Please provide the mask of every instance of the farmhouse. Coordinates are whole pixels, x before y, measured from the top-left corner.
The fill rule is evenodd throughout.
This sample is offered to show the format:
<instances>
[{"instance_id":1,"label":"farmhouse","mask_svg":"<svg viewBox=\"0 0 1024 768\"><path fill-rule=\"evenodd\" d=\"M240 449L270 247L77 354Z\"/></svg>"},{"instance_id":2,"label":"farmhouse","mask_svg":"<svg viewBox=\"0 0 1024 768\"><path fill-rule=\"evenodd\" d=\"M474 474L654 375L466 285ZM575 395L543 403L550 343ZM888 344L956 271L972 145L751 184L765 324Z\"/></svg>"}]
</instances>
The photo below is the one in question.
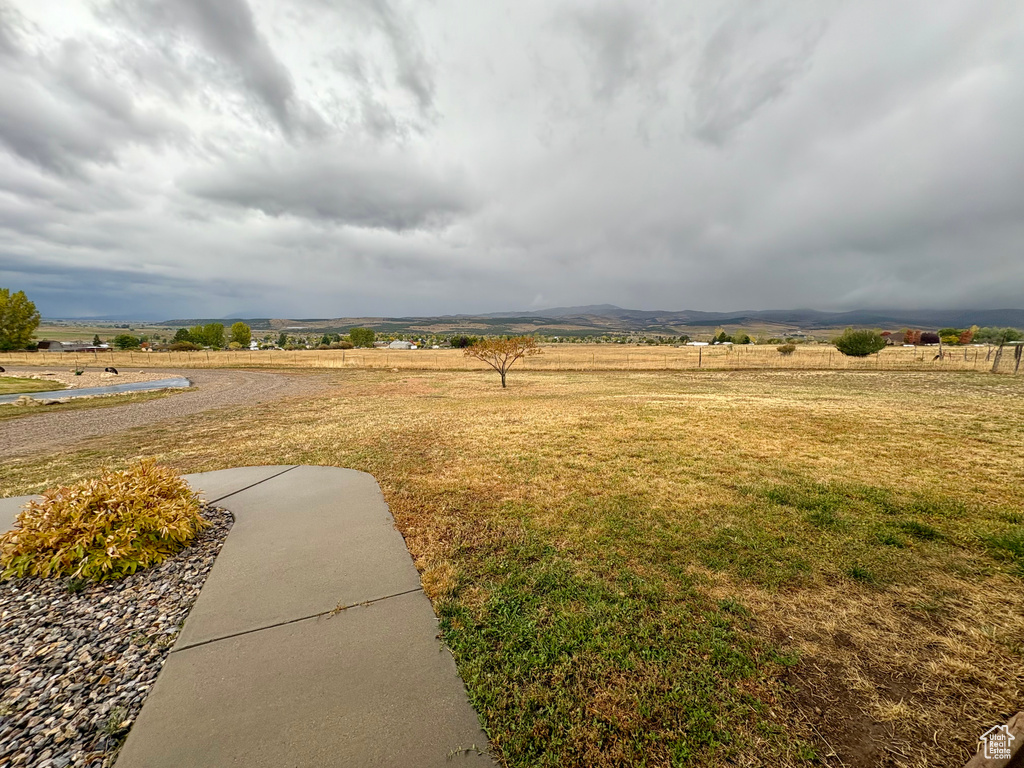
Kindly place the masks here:
<instances>
[{"instance_id":1,"label":"farmhouse","mask_svg":"<svg viewBox=\"0 0 1024 768\"><path fill-rule=\"evenodd\" d=\"M387 345L387 349L404 350L410 350L417 349L415 345L408 341L396 340Z\"/></svg>"}]
</instances>

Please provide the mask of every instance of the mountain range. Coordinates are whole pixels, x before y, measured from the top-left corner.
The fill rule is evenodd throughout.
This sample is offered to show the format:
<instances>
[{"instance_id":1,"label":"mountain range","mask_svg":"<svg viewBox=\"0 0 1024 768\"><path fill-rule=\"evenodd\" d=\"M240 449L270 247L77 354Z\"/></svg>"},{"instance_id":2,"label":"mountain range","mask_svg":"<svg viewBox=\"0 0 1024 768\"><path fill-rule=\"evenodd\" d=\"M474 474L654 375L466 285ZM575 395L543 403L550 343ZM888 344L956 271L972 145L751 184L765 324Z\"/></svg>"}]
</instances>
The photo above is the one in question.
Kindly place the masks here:
<instances>
[{"instance_id":1,"label":"mountain range","mask_svg":"<svg viewBox=\"0 0 1024 768\"><path fill-rule=\"evenodd\" d=\"M359 325L390 332L477 333L541 332L546 334L585 335L637 332L669 334L713 329L717 327L774 330L790 332L837 329L853 326L895 330L900 328L935 329L943 327L998 326L1024 327L1024 309L864 309L842 312L831 312L808 309L714 312L691 310L634 310L606 304L524 311L416 317L261 318L245 317L172 319L157 324L163 326L182 327L213 322L231 323L242 319L255 329L273 330L296 329L315 331L340 330Z\"/></svg>"}]
</instances>

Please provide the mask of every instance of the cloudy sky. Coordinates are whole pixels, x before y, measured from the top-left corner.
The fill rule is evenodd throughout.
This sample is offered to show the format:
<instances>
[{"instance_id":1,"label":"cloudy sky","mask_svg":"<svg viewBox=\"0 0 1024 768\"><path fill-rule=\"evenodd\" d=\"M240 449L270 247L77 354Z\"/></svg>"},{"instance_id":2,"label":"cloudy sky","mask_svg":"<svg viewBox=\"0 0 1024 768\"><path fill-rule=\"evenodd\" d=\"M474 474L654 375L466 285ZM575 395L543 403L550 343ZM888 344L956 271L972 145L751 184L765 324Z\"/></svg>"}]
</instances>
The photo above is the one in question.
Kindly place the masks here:
<instances>
[{"instance_id":1,"label":"cloudy sky","mask_svg":"<svg viewBox=\"0 0 1024 768\"><path fill-rule=\"evenodd\" d=\"M807 2L545 0L0 0L0 286L25 290L46 315L283 316L399 315L497 311L604 302L644 309L927 307L1024 306L1024 4L1017 0L815 0Z\"/></svg>"}]
</instances>

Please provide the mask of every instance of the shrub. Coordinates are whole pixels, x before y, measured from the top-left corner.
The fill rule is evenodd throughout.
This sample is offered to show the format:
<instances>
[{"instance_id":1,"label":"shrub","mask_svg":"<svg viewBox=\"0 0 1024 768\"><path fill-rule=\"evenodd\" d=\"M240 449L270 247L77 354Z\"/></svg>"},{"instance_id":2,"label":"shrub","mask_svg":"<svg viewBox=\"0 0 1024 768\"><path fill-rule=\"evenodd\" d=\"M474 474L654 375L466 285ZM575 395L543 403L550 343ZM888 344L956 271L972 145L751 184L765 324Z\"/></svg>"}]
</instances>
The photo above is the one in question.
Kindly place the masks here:
<instances>
[{"instance_id":1,"label":"shrub","mask_svg":"<svg viewBox=\"0 0 1024 768\"><path fill-rule=\"evenodd\" d=\"M173 470L158 465L152 460L144 460L122 471L108 472L100 477L45 492L41 501L32 501L18 517L16 529L0 535L0 563L4 568L3 577L70 577L99 581L121 577L160 562L184 548L207 523L199 516L199 498Z\"/></svg>"},{"instance_id":2,"label":"shrub","mask_svg":"<svg viewBox=\"0 0 1024 768\"><path fill-rule=\"evenodd\" d=\"M781 354L785 356L791 355L795 352L796 346L793 344L785 344L777 347L777 351Z\"/></svg>"},{"instance_id":3,"label":"shrub","mask_svg":"<svg viewBox=\"0 0 1024 768\"><path fill-rule=\"evenodd\" d=\"M178 341L171 343L167 348L172 351L193 351L201 349L197 344L186 341Z\"/></svg>"},{"instance_id":4,"label":"shrub","mask_svg":"<svg viewBox=\"0 0 1024 768\"><path fill-rule=\"evenodd\" d=\"M879 333L869 330L861 330L847 329L842 335L836 338L833 342L839 351L845 355L856 357L864 357L882 350L886 345L886 341Z\"/></svg>"},{"instance_id":5,"label":"shrub","mask_svg":"<svg viewBox=\"0 0 1024 768\"><path fill-rule=\"evenodd\" d=\"M332 341L329 346L332 349L340 349L344 350L353 349L353 345L350 341L346 340L340 341Z\"/></svg>"},{"instance_id":6,"label":"shrub","mask_svg":"<svg viewBox=\"0 0 1024 768\"><path fill-rule=\"evenodd\" d=\"M925 345L939 344L940 338L938 334L933 332L922 332L919 337L919 343Z\"/></svg>"}]
</instances>

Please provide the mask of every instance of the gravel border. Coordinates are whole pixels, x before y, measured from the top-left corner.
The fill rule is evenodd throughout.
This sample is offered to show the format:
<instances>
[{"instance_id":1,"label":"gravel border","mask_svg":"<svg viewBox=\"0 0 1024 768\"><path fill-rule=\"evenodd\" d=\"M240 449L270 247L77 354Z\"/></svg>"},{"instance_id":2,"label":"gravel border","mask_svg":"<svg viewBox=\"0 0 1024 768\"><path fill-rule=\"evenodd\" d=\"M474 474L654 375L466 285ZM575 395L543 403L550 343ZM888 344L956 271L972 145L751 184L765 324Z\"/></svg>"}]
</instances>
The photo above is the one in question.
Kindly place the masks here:
<instances>
[{"instance_id":1,"label":"gravel border","mask_svg":"<svg viewBox=\"0 0 1024 768\"><path fill-rule=\"evenodd\" d=\"M27 766L34 768L105 768L112 766L118 750L140 710L230 530L234 516L220 508L204 507L201 515L212 523L191 546L155 567L117 581L84 584L54 579L11 579L0 582L0 760L0 768Z\"/></svg>"}]
</instances>

